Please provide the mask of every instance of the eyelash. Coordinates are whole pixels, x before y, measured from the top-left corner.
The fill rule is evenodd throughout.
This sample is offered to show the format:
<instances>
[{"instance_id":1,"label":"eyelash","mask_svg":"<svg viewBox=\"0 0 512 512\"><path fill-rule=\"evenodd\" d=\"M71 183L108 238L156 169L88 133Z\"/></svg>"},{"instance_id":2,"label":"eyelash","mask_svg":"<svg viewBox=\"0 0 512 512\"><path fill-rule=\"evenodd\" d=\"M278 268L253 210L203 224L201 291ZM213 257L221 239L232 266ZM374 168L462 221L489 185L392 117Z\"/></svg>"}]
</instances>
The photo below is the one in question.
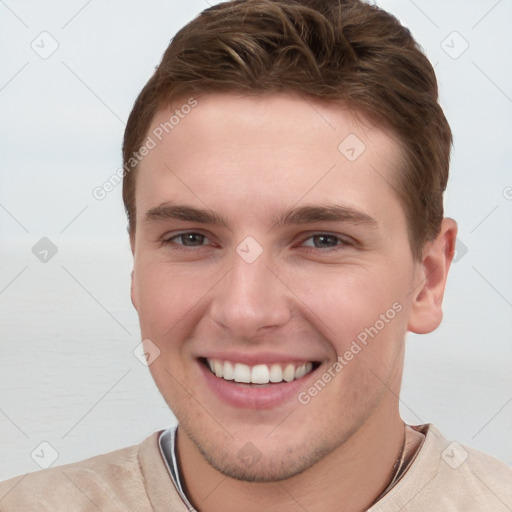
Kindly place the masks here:
<instances>
[{"instance_id":1,"label":"eyelash","mask_svg":"<svg viewBox=\"0 0 512 512\"><path fill-rule=\"evenodd\" d=\"M326 252L334 250L339 250L340 247L352 246L356 245L345 237L343 237L327 232L318 232L312 234L302 241L302 244L307 241L314 238L323 236L328 237L335 238L337 242L335 246L322 248L311 246L306 246L307 249L312 250L321 250L322 252ZM186 231L175 234L171 237L162 240L161 242L162 246L171 246L174 250L189 251L193 251L196 249L204 246L203 244L196 246L191 246L189 247L175 242L176 239L189 235L198 235L204 237L205 240L209 240L207 236L195 231Z\"/></svg>"}]
</instances>

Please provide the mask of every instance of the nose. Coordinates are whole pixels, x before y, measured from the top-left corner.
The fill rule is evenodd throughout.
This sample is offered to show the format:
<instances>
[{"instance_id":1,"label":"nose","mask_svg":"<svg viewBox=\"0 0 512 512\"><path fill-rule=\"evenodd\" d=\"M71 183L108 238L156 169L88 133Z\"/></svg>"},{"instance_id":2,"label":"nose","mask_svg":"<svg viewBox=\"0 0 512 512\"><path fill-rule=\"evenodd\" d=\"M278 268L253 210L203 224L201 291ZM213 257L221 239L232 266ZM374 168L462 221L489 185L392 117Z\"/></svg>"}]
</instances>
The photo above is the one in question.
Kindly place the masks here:
<instances>
[{"instance_id":1,"label":"nose","mask_svg":"<svg viewBox=\"0 0 512 512\"><path fill-rule=\"evenodd\" d=\"M214 322L229 332L230 337L238 339L250 340L259 335L266 329L279 327L284 325L290 320L290 295L286 287L283 283L268 266L266 259L262 256L252 263L248 263L235 254L233 260L233 266L230 271L215 289L215 293L211 305L210 313Z\"/></svg>"}]
</instances>

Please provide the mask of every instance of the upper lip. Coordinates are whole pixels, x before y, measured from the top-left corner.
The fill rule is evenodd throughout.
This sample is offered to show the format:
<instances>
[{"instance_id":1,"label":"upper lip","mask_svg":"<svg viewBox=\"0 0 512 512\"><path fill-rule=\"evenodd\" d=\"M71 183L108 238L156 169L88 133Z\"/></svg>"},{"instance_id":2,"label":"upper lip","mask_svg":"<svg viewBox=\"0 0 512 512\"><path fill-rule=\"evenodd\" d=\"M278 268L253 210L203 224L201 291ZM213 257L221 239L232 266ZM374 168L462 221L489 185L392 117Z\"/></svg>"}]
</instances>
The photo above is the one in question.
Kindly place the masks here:
<instances>
[{"instance_id":1,"label":"upper lip","mask_svg":"<svg viewBox=\"0 0 512 512\"><path fill-rule=\"evenodd\" d=\"M250 366L261 364L298 363L319 362L321 358L315 357L310 358L304 357L298 357L294 355L279 353L263 352L256 354L244 353L231 351L229 352L213 352L201 355L200 358L204 358L212 360L228 361L236 363L241 363Z\"/></svg>"}]
</instances>

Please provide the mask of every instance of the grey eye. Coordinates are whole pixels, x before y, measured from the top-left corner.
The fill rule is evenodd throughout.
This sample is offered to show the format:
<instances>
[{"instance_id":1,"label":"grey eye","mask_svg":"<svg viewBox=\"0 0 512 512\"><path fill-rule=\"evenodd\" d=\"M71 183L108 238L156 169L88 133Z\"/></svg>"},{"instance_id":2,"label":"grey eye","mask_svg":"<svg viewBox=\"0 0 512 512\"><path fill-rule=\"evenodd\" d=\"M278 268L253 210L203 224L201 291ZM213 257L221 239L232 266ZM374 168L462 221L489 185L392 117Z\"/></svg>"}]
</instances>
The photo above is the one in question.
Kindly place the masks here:
<instances>
[{"instance_id":1,"label":"grey eye","mask_svg":"<svg viewBox=\"0 0 512 512\"><path fill-rule=\"evenodd\" d=\"M198 233L185 233L187 234L182 234L177 236L176 239L181 239L183 245L188 246L192 246L203 245L204 241L207 238L203 235Z\"/></svg>"},{"instance_id":2,"label":"grey eye","mask_svg":"<svg viewBox=\"0 0 512 512\"><path fill-rule=\"evenodd\" d=\"M335 235L323 234L318 234L320 235L315 235L307 239L303 244L307 246L311 246L316 248L335 247L341 239Z\"/></svg>"}]
</instances>

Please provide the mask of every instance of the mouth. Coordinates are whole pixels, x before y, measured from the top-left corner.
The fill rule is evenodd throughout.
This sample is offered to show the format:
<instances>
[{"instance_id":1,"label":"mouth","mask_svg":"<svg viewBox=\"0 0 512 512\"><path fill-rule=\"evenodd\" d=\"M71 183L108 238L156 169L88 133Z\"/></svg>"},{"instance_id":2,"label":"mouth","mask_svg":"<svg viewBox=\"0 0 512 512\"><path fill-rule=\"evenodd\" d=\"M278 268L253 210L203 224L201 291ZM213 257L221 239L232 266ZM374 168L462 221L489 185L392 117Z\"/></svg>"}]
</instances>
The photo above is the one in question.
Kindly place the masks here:
<instances>
[{"instance_id":1,"label":"mouth","mask_svg":"<svg viewBox=\"0 0 512 512\"><path fill-rule=\"evenodd\" d=\"M222 403L236 409L270 410L279 407L295 407L299 404L298 395L314 381L325 362L315 360L301 359L283 354L269 353L249 354L240 352L231 354L210 354L196 357L198 367L208 390L204 400L210 401L213 397L210 392Z\"/></svg>"},{"instance_id":2,"label":"mouth","mask_svg":"<svg viewBox=\"0 0 512 512\"><path fill-rule=\"evenodd\" d=\"M218 378L228 382L257 387L263 387L287 383L298 380L308 375L318 368L321 363L314 361L293 361L282 363L275 363L248 365L243 363L225 360L206 358L200 358L200 362L214 375Z\"/></svg>"}]
</instances>

